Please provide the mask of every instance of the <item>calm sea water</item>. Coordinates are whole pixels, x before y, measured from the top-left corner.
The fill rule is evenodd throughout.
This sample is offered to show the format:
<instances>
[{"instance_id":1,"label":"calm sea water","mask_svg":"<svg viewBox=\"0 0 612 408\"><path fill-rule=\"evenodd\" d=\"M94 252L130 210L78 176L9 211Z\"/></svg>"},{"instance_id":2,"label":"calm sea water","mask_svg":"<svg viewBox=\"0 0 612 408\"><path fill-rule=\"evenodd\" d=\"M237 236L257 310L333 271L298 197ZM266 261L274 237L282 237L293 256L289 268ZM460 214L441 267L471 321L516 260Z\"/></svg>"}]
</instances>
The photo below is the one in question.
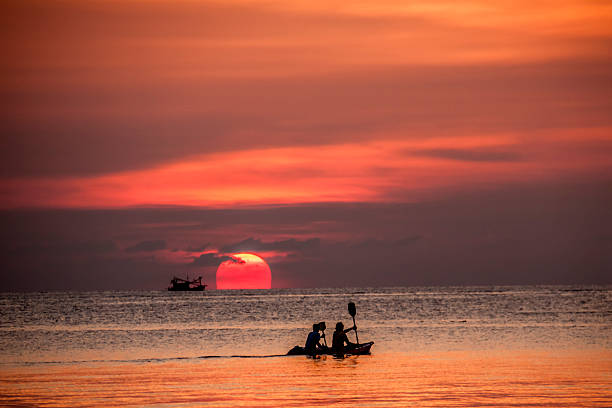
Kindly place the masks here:
<instances>
[{"instance_id":1,"label":"calm sea water","mask_svg":"<svg viewBox=\"0 0 612 408\"><path fill-rule=\"evenodd\" d=\"M612 288L599 286L579 287L479 287L308 289L245 291L209 291L202 293L142 292L40 293L0 294L0 403L58 406L93 405L190 405L223 406L380 405L453 406L537 404L549 406L605 406L611 404L612 368ZM359 341L376 341L371 355L340 360L329 358L314 360L304 357L263 357L283 354L296 344L303 344L313 322L325 321L331 329L337 321L353 324L346 307L349 300L356 303Z\"/></svg>"}]
</instances>

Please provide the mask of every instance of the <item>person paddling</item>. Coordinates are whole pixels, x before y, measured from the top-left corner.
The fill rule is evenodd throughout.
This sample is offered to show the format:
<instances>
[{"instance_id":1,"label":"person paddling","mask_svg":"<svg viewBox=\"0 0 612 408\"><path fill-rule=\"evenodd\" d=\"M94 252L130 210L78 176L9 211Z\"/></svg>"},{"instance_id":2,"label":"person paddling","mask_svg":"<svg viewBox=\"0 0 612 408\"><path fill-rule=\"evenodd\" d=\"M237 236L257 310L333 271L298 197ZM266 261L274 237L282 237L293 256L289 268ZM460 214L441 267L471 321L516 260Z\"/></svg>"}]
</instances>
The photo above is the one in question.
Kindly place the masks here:
<instances>
[{"instance_id":1,"label":"person paddling","mask_svg":"<svg viewBox=\"0 0 612 408\"><path fill-rule=\"evenodd\" d=\"M333 334L332 347L333 353L336 355L344 355L345 344L350 347L357 345L349 341L346 333L352 330L357 330L356 324L352 327L345 330L342 322L338 322L336 325L336 328Z\"/></svg>"},{"instance_id":2,"label":"person paddling","mask_svg":"<svg viewBox=\"0 0 612 408\"><path fill-rule=\"evenodd\" d=\"M325 347L321 345L320 342L321 337L319 333L320 327L318 323L313 324L313 328L312 332L308 334L307 340L304 348L307 354L311 355L315 355L317 350Z\"/></svg>"}]
</instances>

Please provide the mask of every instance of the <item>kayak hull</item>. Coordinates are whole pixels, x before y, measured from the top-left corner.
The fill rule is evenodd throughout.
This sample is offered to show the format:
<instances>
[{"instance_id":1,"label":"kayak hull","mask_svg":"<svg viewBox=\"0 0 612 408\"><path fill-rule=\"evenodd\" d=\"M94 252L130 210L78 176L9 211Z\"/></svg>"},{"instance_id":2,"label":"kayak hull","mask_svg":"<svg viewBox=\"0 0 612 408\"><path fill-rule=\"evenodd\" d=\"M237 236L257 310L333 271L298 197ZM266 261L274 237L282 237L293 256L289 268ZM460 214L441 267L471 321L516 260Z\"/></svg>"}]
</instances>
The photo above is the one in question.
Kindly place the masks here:
<instances>
[{"instance_id":1,"label":"kayak hull","mask_svg":"<svg viewBox=\"0 0 612 408\"><path fill-rule=\"evenodd\" d=\"M344 355L365 355L370 354L370 350L374 342L367 342L350 347L346 347L344 351ZM309 355L304 348L299 346L296 346L288 352L287 355ZM335 354L331 348L322 350L320 349L316 350L315 355L331 355Z\"/></svg>"}]
</instances>

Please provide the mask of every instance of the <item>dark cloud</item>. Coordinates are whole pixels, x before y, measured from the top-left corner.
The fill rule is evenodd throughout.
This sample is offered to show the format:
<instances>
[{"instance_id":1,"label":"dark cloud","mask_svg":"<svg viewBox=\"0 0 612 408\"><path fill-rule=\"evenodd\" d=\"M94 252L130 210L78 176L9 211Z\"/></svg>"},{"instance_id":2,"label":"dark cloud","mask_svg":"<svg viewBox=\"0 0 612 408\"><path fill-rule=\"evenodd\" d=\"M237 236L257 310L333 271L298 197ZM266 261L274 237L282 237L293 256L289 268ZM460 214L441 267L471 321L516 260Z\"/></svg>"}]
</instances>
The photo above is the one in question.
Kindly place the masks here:
<instances>
[{"instance_id":1,"label":"dark cloud","mask_svg":"<svg viewBox=\"0 0 612 408\"><path fill-rule=\"evenodd\" d=\"M62 256L71 255L94 254L101 254L113 252L117 249L115 242L108 240L102 240L98 241L94 240L82 242L58 242L36 243L24 245L19 245L12 252L27 255L33 255L45 253L52 255Z\"/></svg>"},{"instance_id":2,"label":"dark cloud","mask_svg":"<svg viewBox=\"0 0 612 408\"><path fill-rule=\"evenodd\" d=\"M376 239L372 238L355 243L349 240L346 244L354 248L370 248L382 247L391 249L413 244L414 243L424 239L424 237L420 235L416 235L394 240L386 240Z\"/></svg>"},{"instance_id":3,"label":"dark cloud","mask_svg":"<svg viewBox=\"0 0 612 408\"><path fill-rule=\"evenodd\" d=\"M224 253L209 253L197 258L175 258L184 263L112 250L112 241L122 248L130 243L144 241L151 236L151 225L165 227L154 230L171 247L185 247L184 242L208 242L221 249L288 252L290 256L267 259L273 272L273 284L299 287L482 284L572 284L611 283L612 255L610 236L612 229L612 187L608 178L597 183L579 182L511 185L432 198L424 202L386 204L380 203L326 203L303 205L219 210L190 208L138 208L111 210L0 210L0 290L37 290L156 289L165 288L177 269L213 267L230 258ZM49 243L85 243L91 241L99 244L76 245L61 256L49 247ZM209 276L203 276L210 284L215 281ZM184 225L194 225L187 231Z\"/></svg>"},{"instance_id":4,"label":"dark cloud","mask_svg":"<svg viewBox=\"0 0 612 408\"><path fill-rule=\"evenodd\" d=\"M152 252L165 249L166 247L166 240L150 240L148 241L142 241L132 246L125 248L125 252L131 253L142 252Z\"/></svg>"},{"instance_id":5,"label":"dark cloud","mask_svg":"<svg viewBox=\"0 0 612 408\"><path fill-rule=\"evenodd\" d=\"M206 243L206 244L196 247L189 247L184 250L187 252L201 252L210 247L211 244L210 243Z\"/></svg>"},{"instance_id":6,"label":"dark cloud","mask_svg":"<svg viewBox=\"0 0 612 408\"><path fill-rule=\"evenodd\" d=\"M46 101L49 106L65 106L66 114L37 116L36 112L28 113L31 99L43 99L51 92L41 89L39 94L18 98L0 114L1 131L5 135L0 153L0 173L8 177L86 175L145 168L196 155L240 149L330 144L370 140L385 131L415 139L443 135L461 135L550 129L607 126L612 124L609 112L612 108L610 61L582 60L505 66L501 64L492 66L396 67L324 76L269 79L265 81L232 80L201 83L196 88L190 83L173 85L174 103L206 106L214 100L215 115L190 114L174 115L157 115L158 101L167 100L167 86L161 86L139 92L124 87L82 90L77 87L60 87L52 92L59 99ZM420 153L459 160L480 161L515 161L521 157L510 152L478 152L446 150L433 150ZM128 103L120 112L106 112L104 107ZM72 115L71 110L88 106L91 113ZM125 118L124 111L135 113L129 118ZM236 99L244 105L236 110ZM383 114L376 106L387 106ZM538 100L527 105L525 100ZM303 112L311 112L306 119Z\"/></svg>"},{"instance_id":7,"label":"dark cloud","mask_svg":"<svg viewBox=\"0 0 612 408\"><path fill-rule=\"evenodd\" d=\"M221 252L228 253L246 251L306 251L315 249L320 246L320 238L313 238L301 241L296 239L289 239L277 241L264 242L259 239L255 239L251 237L243 240L239 242L227 245L221 248Z\"/></svg>"},{"instance_id":8,"label":"dark cloud","mask_svg":"<svg viewBox=\"0 0 612 408\"><path fill-rule=\"evenodd\" d=\"M425 238L424 237L420 235L416 235L414 236L406 237L398 240L394 242L393 243L394 246L400 246L409 245L416 242L421 240Z\"/></svg>"},{"instance_id":9,"label":"dark cloud","mask_svg":"<svg viewBox=\"0 0 612 408\"><path fill-rule=\"evenodd\" d=\"M128 290L165 290L176 269L150 258L138 259L103 256L90 256L88 257L52 257L23 259L19 262L14 259L4 261L3 266L10 268L10 273L2 274L3 282L0 286L0 290L23 291L57 291Z\"/></svg>"},{"instance_id":10,"label":"dark cloud","mask_svg":"<svg viewBox=\"0 0 612 408\"><path fill-rule=\"evenodd\" d=\"M415 155L464 161L483 162L514 162L523 160L523 156L517 152L513 151L509 151L488 149L426 149L422 150L419 150L407 152L409 154Z\"/></svg>"},{"instance_id":11,"label":"dark cloud","mask_svg":"<svg viewBox=\"0 0 612 408\"><path fill-rule=\"evenodd\" d=\"M207 253L201 255L193 260L192 265L202 267L217 266L221 263L226 261L230 261L238 263L245 263L241 260L230 256L221 255L216 253Z\"/></svg>"}]
</instances>

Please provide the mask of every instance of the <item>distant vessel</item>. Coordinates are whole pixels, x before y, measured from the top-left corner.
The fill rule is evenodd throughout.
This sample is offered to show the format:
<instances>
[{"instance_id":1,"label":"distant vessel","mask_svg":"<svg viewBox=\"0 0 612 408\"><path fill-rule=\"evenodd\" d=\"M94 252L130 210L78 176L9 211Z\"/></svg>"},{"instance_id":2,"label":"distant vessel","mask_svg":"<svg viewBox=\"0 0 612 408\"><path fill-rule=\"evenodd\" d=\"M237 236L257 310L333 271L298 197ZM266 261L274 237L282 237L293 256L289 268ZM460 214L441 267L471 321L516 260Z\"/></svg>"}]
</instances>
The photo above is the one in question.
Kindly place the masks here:
<instances>
[{"instance_id":1,"label":"distant vessel","mask_svg":"<svg viewBox=\"0 0 612 408\"><path fill-rule=\"evenodd\" d=\"M171 286L167 288L170 291L204 291L207 285L202 283L202 278L201 276L193 280L189 280L189 277L186 279L175 277L171 280Z\"/></svg>"}]
</instances>

